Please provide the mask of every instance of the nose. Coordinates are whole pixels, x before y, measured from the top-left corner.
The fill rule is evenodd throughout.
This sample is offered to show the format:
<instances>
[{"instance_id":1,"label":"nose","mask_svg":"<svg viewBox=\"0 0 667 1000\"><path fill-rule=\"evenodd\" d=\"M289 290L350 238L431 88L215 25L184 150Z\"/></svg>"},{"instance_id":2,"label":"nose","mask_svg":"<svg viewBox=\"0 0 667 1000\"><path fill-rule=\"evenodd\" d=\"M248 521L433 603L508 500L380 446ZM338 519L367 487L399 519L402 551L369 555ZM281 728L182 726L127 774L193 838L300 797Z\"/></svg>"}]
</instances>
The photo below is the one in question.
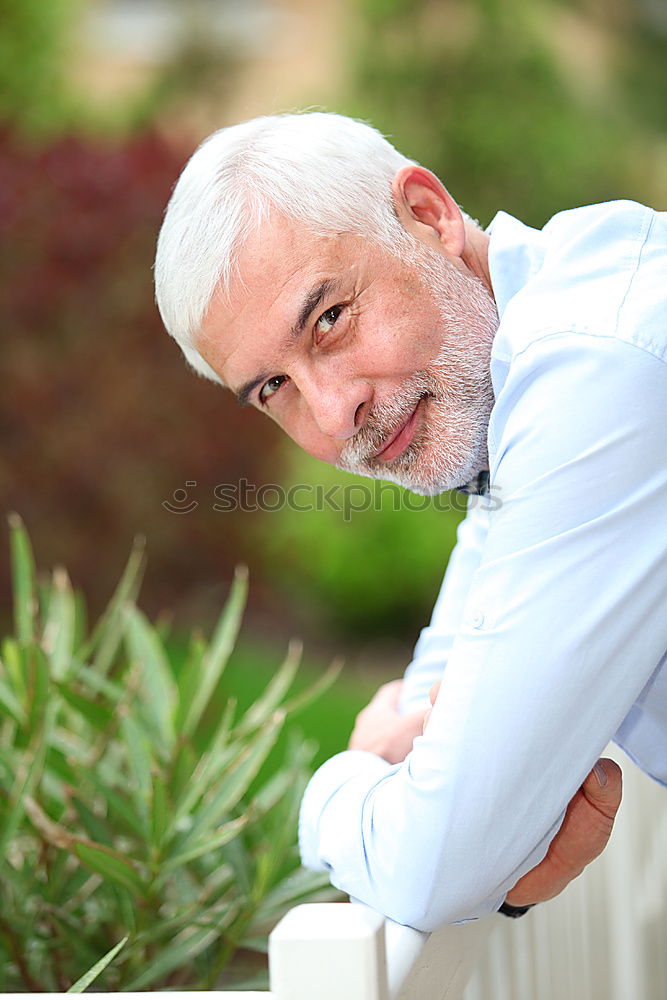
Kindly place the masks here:
<instances>
[{"instance_id":1,"label":"nose","mask_svg":"<svg viewBox=\"0 0 667 1000\"><path fill-rule=\"evenodd\" d=\"M365 412L372 397L372 387L366 380L349 376L332 378L330 374L323 373L315 377L311 376L301 384L301 394L319 431L325 436L340 440L346 440L352 437L363 424Z\"/></svg>"}]
</instances>

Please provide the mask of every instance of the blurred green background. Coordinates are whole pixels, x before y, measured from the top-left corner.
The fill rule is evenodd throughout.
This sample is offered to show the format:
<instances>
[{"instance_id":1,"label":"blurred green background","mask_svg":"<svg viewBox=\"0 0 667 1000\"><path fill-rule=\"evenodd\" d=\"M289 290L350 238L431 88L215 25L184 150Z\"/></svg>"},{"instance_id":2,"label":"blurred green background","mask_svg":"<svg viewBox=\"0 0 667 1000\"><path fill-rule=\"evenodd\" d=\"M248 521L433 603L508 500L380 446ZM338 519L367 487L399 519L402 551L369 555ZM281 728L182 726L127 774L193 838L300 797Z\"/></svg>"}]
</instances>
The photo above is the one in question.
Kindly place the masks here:
<instances>
[{"instance_id":1,"label":"blurred green background","mask_svg":"<svg viewBox=\"0 0 667 1000\"><path fill-rule=\"evenodd\" d=\"M216 486L237 483L350 487L352 480L299 455L258 413L237 410L226 392L187 372L177 348L162 330L152 301L151 264L161 213L177 173L196 143L214 128L257 114L308 106L350 113L371 120L405 152L436 170L468 212L486 225L500 208L540 227L555 211L589 202L625 196L665 208L667 185L667 3L660 0L394 0L91 0L0 0L0 305L3 375L0 399L0 485L4 508L23 514L41 565L65 564L95 610L106 600L136 533L147 535L148 566L141 604L152 615L168 615L177 630L213 621L238 561L249 564L251 587L242 675L254 689L264 683L263 666L291 634L301 635L314 668L341 652L348 663L346 721L374 683L400 671L430 610L461 514L461 502L408 510L400 490L386 489L380 510L216 511ZM0 561L3 615L9 608L7 560Z\"/></svg>"}]
</instances>

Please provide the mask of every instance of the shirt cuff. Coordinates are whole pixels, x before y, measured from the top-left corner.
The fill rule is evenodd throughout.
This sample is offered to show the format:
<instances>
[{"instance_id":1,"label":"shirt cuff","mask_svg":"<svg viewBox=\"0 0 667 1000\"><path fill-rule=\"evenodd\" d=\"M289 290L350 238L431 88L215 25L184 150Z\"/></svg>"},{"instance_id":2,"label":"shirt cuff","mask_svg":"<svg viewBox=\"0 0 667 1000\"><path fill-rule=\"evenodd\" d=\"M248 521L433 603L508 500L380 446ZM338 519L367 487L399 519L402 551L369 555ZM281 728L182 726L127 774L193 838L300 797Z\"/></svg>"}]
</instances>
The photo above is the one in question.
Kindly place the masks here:
<instances>
[{"instance_id":1,"label":"shirt cuff","mask_svg":"<svg viewBox=\"0 0 667 1000\"><path fill-rule=\"evenodd\" d=\"M331 800L349 780L362 776L370 785L397 768L377 755L366 751L348 750L340 753L326 761L315 773L306 787L300 808L299 823L299 848L303 867L318 871L330 870L331 866L321 857L320 844L320 825L324 811ZM354 822L354 818L350 816L350 822Z\"/></svg>"}]
</instances>

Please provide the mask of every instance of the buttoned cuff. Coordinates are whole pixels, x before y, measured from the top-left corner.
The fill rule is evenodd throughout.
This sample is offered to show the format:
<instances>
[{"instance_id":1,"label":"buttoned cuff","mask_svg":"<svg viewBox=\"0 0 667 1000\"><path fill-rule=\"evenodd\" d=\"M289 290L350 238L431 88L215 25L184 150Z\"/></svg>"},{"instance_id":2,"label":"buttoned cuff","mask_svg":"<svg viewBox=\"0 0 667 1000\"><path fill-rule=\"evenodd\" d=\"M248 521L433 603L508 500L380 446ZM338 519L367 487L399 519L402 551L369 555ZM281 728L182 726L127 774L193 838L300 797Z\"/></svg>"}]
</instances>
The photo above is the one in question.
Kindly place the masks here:
<instances>
[{"instance_id":1,"label":"buttoned cuff","mask_svg":"<svg viewBox=\"0 0 667 1000\"><path fill-rule=\"evenodd\" d=\"M299 819L299 847L303 866L313 870L330 870L331 866L326 859L322 858L320 828L327 807L344 786L355 779L362 781L365 785L370 786L396 768L377 755L366 751L350 750L340 753L329 759L316 771L306 788L301 805ZM346 822L360 826L359 819L348 813ZM346 835L341 829L341 840Z\"/></svg>"}]
</instances>

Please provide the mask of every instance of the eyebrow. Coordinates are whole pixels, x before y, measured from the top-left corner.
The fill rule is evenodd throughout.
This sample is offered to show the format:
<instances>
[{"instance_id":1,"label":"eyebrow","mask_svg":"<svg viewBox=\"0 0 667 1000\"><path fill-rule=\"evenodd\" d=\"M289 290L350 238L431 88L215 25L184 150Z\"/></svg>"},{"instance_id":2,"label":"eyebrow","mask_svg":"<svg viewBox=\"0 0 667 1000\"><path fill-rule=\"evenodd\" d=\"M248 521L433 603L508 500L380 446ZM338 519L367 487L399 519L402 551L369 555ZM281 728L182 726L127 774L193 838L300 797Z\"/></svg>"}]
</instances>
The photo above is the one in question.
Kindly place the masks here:
<instances>
[{"instance_id":1,"label":"eyebrow","mask_svg":"<svg viewBox=\"0 0 667 1000\"><path fill-rule=\"evenodd\" d=\"M289 342L294 343L302 334L311 315L317 307L330 293L338 284L336 280L330 278L324 280L311 288L303 302L296 320L290 331ZM240 405L243 406L248 404L250 396L259 385L271 377L271 373L263 372L245 383L235 394Z\"/></svg>"},{"instance_id":2,"label":"eyebrow","mask_svg":"<svg viewBox=\"0 0 667 1000\"><path fill-rule=\"evenodd\" d=\"M297 319L290 333L290 339L292 342L298 339L303 332L310 316L316 308L334 288L338 283L333 279L326 279L312 288L305 298Z\"/></svg>"}]
</instances>

